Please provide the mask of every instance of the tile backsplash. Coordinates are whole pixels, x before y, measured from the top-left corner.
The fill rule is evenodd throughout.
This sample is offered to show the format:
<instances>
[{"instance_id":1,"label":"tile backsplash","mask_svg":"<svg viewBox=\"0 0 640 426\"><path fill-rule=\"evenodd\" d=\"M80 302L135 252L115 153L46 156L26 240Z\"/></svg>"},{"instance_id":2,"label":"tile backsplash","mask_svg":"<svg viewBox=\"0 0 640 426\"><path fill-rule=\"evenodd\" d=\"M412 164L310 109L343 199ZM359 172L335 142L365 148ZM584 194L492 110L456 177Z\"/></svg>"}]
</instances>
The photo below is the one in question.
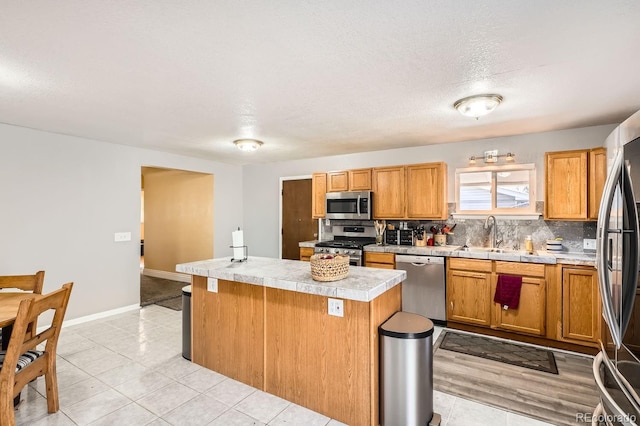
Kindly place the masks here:
<instances>
[{"instance_id":1,"label":"tile backsplash","mask_svg":"<svg viewBox=\"0 0 640 426\"><path fill-rule=\"evenodd\" d=\"M507 220L496 216L498 239L503 240L501 247L510 248L524 248L525 237L531 234L535 250L545 249L547 239L562 238L564 252L594 252L594 250L583 250L583 239L596 239L596 222L560 221L544 221L541 216L538 220ZM451 217L445 221L407 221L410 228L422 225L428 230L432 225L457 224L453 234L447 236L447 244L457 246L488 246L492 230L484 228L486 216L478 219L455 219ZM356 225L373 226L373 221L331 220L331 226L327 226L323 220L321 239L326 240L333 238L332 226L349 225ZM543 202L537 202L536 207L538 212L543 212ZM398 227L401 221L387 220L387 224L391 223ZM454 210L455 204L450 202L449 208L450 213Z\"/></svg>"}]
</instances>

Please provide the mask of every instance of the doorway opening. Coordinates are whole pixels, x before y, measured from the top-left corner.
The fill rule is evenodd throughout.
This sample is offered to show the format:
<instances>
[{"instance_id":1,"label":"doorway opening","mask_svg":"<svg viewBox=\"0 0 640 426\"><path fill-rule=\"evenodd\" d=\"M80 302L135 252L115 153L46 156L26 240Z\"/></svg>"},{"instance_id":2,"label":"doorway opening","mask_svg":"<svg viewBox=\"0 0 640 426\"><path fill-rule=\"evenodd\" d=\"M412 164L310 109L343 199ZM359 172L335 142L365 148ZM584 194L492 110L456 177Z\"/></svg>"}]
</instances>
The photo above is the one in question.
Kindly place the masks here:
<instances>
[{"instance_id":1,"label":"doorway opening","mask_svg":"<svg viewBox=\"0 0 640 426\"><path fill-rule=\"evenodd\" d=\"M141 167L141 216L140 231L141 239L140 262L141 269L140 280L140 305L144 306L154 303L177 310L181 309L182 288L190 282L190 276L175 272L176 264L205 259L213 258L213 175L189 171L154 167Z\"/></svg>"}]
</instances>

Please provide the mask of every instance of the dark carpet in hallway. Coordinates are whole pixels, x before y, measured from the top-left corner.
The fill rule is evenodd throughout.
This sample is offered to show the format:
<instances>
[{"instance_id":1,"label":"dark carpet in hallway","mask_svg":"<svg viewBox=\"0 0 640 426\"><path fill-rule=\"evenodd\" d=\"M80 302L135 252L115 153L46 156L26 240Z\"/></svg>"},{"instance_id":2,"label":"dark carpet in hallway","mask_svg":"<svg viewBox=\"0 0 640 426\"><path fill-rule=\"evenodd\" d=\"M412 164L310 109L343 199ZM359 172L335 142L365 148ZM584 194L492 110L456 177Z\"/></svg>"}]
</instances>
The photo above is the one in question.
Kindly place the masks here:
<instances>
[{"instance_id":1,"label":"dark carpet in hallway","mask_svg":"<svg viewBox=\"0 0 640 426\"><path fill-rule=\"evenodd\" d=\"M140 274L140 305L144 306L152 304L158 304L176 310L181 310L181 302L178 303L182 295L182 288L188 285L188 283L147 276Z\"/></svg>"}]
</instances>

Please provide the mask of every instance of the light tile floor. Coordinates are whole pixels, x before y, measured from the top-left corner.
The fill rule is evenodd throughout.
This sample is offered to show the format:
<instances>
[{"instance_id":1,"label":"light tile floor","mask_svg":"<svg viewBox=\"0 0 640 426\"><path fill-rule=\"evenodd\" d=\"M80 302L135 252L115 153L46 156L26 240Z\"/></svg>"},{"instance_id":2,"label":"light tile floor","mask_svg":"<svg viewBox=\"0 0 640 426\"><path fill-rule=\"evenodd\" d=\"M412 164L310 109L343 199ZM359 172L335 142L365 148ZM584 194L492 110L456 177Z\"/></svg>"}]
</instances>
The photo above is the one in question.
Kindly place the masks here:
<instances>
[{"instance_id":1,"label":"light tile floor","mask_svg":"<svg viewBox=\"0 0 640 426\"><path fill-rule=\"evenodd\" d=\"M40 378L25 388L22 394L23 401L16 411L17 425L109 425L301 425L336 426L342 423L236 381L187 361L181 357L181 312L153 305L139 310L62 329L58 348L58 368L60 411L52 415L47 414L44 379ZM442 415L442 426L484 425L522 426L539 426L545 423L436 391L434 395L434 410ZM436 327L435 341L441 329Z\"/></svg>"}]
</instances>

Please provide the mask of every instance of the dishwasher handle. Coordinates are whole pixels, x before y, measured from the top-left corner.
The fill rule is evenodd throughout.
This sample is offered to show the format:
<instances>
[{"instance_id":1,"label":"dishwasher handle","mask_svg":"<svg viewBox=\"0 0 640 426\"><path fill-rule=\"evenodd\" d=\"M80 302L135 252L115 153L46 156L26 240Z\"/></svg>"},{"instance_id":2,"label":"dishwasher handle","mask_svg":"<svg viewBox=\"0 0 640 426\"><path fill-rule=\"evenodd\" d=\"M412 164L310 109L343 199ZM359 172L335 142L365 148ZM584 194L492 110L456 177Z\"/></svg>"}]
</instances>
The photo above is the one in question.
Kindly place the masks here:
<instances>
[{"instance_id":1,"label":"dishwasher handle","mask_svg":"<svg viewBox=\"0 0 640 426\"><path fill-rule=\"evenodd\" d=\"M403 263L409 263L415 266L421 266L429 264L439 264L444 265L444 257L438 256L433 256L411 255L396 255L396 264Z\"/></svg>"}]
</instances>

